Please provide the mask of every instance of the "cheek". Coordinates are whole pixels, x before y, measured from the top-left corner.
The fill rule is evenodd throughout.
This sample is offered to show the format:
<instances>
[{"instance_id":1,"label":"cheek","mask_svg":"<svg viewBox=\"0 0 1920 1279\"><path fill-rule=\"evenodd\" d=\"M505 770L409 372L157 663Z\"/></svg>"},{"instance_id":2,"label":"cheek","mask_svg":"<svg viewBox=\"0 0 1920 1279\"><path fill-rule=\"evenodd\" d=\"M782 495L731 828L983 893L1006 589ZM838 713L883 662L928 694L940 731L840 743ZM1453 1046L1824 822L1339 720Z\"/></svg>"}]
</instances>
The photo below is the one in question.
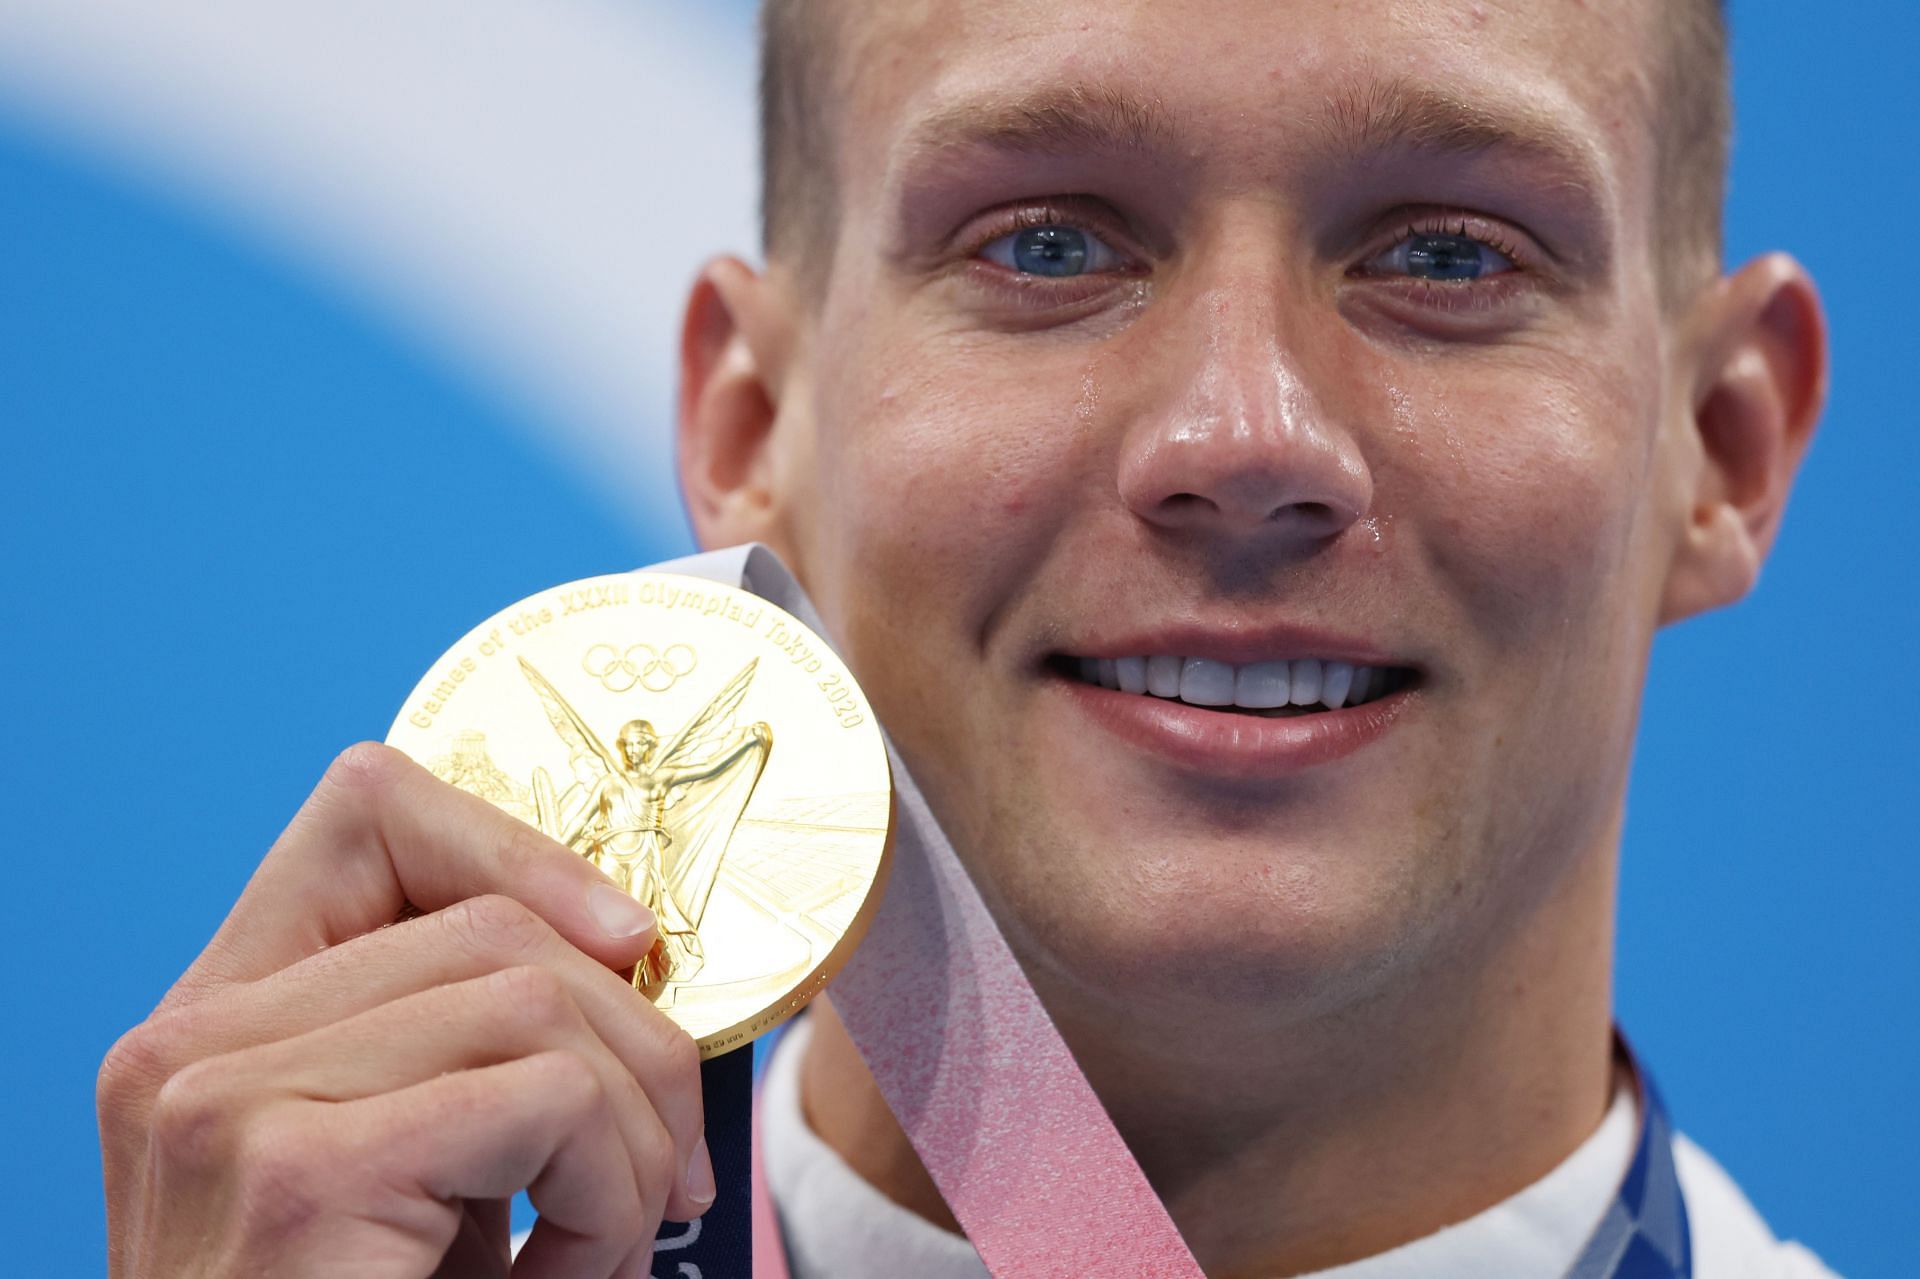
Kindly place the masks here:
<instances>
[{"instance_id":1,"label":"cheek","mask_svg":"<svg viewBox=\"0 0 1920 1279\"><path fill-rule=\"evenodd\" d=\"M977 792L984 773L1004 764L1007 683L986 676L995 619L1017 604L1082 500L1072 489L1088 475L1088 429L1078 412L1085 361L1064 368L1065 355L1015 353L935 332L927 335L897 316L886 326L858 318L822 326L834 341L817 353L811 404L819 426L812 495L806 503L808 585L874 705L935 803ZM966 843L977 805L951 802L941 808L956 838Z\"/></svg>"},{"instance_id":2,"label":"cheek","mask_svg":"<svg viewBox=\"0 0 1920 1279\"><path fill-rule=\"evenodd\" d=\"M896 336L843 326L838 344L822 353L815 411L823 426L816 481L829 560L861 578L852 588L886 593L899 602L923 601L919 622L956 623L976 636L988 613L1016 591L1052 541L1076 499L1070 488L1083 471L1086 431L1076 408L1082 385L1078 371L1051 368L1047 357L1014 356L992 345L937 335L903 344Z\"/></svg>"},{"instance_id":3,"label":"cheek","mask_svg":"<svg viewBox=\"0 0 1920 1279\"><path fill-rule=\"evenodd\" d=\"M1499 910L1512 910L1515 897L1549 891L1572 854L1588 846L1613 811L1627 766L1655 598L1654 458L1661 390L1658 353L1618 343L1604 365L1543 356L1506 375L1405 379L1397 386L1394 441L1379 466L1382 504L1396 513L1396 532L1446 618L1442 629L1458 638L1446 655L1449 785L1490 797L1469 817L1435 793L1427 844L1460 847L1459 879ZM1523 873L1492 873L1473 862L1486 856ZM1437 826L1464 820L1451 838L1442 838Z\"/></svg>"},{"instance_id":4,"label":"cheek","mask_svg":"<svg viewBox=\"0 0 1920 1279\"><path fill-rule=\"evenodd\" d=\"M1392 441L1375 468L1380 500L1461 614L1460 626L1500 653L1544 657L1580 641L1544 643L1547 634L1576 627L1639 625L1639 553L1651 489L1652 451L1658 412L1657 353L1651 351L1599 365L1543 356L1514 371L1478 370L1486 376L1387 379Z\"/></svg>"}]
</instances>

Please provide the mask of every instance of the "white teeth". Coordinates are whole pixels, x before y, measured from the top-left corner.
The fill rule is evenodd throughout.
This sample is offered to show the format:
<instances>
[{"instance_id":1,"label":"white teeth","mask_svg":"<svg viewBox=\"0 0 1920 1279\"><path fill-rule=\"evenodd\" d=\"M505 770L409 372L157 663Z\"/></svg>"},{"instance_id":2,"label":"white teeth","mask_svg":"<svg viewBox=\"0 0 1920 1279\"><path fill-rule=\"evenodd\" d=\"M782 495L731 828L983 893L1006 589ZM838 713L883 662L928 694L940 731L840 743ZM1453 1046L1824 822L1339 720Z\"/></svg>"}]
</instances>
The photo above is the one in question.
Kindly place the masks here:
<instances>
[{"instance_id":1,"label":"white teeth","mask_svg":"<svg viewBox=\"0 0 1920 1279\"><path fill-rule=\"evenodd\" d=\"M1359 667L1355 672L1353 683L1348 695L1349 704L1357 705L1369 699L1374 672L1373 668Z\"/></svg>"},{"instance_id":2,"label":"white teeth","mask_svg":"<svg viewBox=\"0 0 1920 1279\"><path fill-rule=\"evenodd\" d=\"M1303 706L1319 703L1323 676L1323 666L1321 661L1314 659L1303 659L1292 662L1290 704Z\"/></svg>"},{"instance_id":3,"label":"white teeth","mask_svg":"<svg viewBox=\"0 0 1920 1279\"><path fill-rule=\"evenodd\" d=\"M1144 657L1079 658L1075 667L1084 682L1130 693L1180 700L1194 706L1272 710L1292 706L1337 709L1373 701L1396 687L1391 669L1318 659L1255 662L1240 666L1207 658L1153 655Z\"/></svg>"},{"instance_id":4,"label":"white teeth","mask_svg":"<svg viewBox=\"0 0 1920 1279\"><path fill-rule=\"evenodd\" d=\"M1271 709L1288 705L1290 696L1289 663L1284 660L1250 664L1240 669L1236 678L1234 702L1241 707L1251 709Z\"/></svg>"},{"instance_id":5,"label":"white teeth","mask_svg":"<svg viewBox=\"0 0 1920 1279\"><path fill-rule=\"evenodd\" d=\"M1190 704L1205 706L1222 706L1235 704L1235 668L1227 663L1198 658L1187 658L1183 665L1180 684L1180 699Z\"/></svg>"},{"instance_id":6,"label":"white teeth","mask_svg":"<svg viewBox=\"0 0 1920 1279\"><path fill-rule=\"evenodd\" d=\"M1355 668L1347 663L1327 662L1325 668L1321 696L1322 703L1330 709L1340 709L1347 701L1355 673Z\"/></svg>"},{"instance_id":7,"label":"white teeth","mask_svg":"<svg viewBox=\"0 0 1920 1279\"><path fill-rule=\"evenodd\" d=\"M1166 698L1177 698L1180 694L1182 659L1176 656L1155 655L1148 658L1146 665L1147 691L1154 696Z\"/></svg>"}]
</instances>

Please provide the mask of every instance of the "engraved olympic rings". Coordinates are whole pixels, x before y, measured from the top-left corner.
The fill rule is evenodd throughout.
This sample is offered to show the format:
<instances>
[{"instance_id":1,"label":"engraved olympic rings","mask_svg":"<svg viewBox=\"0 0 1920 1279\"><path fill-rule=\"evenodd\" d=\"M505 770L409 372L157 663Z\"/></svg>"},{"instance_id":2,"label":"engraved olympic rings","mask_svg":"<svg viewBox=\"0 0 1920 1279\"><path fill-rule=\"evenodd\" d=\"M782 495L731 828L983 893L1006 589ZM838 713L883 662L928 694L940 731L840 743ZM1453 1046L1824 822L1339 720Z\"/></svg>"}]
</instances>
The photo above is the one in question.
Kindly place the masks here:
<instances>
[{"instance_id":1,"label":"engraved olympic rings","mask_svg":"<svg viewBox=\"0 0 1920 1279\"><path fill-rule=\"evenodd\" d=\"M623 693L639 686L656 693L665 691L681 678L692 672L698 662L694 650L685 643L674 643L661 652L644 643L630 646L623 652L608 644L600 643L591 647L583 658L582 666L586 673L599 680L609 692Z\"/></svg>"}]
</instances>

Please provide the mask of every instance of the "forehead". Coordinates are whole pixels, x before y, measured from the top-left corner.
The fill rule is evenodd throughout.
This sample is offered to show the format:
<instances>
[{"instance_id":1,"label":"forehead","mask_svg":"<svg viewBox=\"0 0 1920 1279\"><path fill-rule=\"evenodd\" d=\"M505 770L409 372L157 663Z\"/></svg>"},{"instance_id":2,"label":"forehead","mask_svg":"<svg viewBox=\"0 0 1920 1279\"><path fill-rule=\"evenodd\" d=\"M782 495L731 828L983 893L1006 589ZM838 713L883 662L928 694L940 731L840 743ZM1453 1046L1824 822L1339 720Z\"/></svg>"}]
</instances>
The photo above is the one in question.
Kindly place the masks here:
<instances>
[{"instance_id":1,"label":"forehead","mask_svg":"<svg viewBox=\"0 0 1920 1279\"><path fill-rule=\"evenodd\" d=\"M1022 148L1035 137L1063 150L1092 145L1153 146L1161 157L1232 170L1244 182L1341 148L1365 149L1400 140L1481 148L1509 136L1542 162L1557 158L1567 180L1627 189L1652 183L1658 63L1664 38L1656 0L1490 0L1458 4L1379 0L917 0L843 12L839 43L845 113L838 123L841 170L849 204L897 190L909 170L970 145ZM1075 102L1113 109L1061 112Z\"/></svg>"}]
</instances>

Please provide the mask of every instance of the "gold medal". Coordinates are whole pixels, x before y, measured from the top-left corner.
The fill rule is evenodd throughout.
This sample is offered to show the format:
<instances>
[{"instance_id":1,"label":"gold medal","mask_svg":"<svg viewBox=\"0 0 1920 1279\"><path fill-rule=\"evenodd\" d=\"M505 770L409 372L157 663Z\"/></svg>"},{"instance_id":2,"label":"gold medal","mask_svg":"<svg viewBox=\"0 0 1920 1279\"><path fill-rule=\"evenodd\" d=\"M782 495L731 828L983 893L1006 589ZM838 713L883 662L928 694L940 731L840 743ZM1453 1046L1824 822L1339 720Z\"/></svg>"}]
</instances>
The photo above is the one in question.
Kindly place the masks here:
<instances>
[{"instance_id":1,"label":"gold medal","mask_svg":"<svg viewBox=\"0 0 1920 1279\"><path fill-rule=\"evenodd\" d=\"M386 740L456 786L480 796L577 851L656 913L662 938L635 973L635 984L694 1038L708 1058L745 1043L798 1011L846 963L877 905L888 864L892 788L884 745L864 696L830 647L799 620L758 596L702 578L641 572L591 578L552 588L508 607L468 633L419 681Z\"/></svg>"}]
</instances>

